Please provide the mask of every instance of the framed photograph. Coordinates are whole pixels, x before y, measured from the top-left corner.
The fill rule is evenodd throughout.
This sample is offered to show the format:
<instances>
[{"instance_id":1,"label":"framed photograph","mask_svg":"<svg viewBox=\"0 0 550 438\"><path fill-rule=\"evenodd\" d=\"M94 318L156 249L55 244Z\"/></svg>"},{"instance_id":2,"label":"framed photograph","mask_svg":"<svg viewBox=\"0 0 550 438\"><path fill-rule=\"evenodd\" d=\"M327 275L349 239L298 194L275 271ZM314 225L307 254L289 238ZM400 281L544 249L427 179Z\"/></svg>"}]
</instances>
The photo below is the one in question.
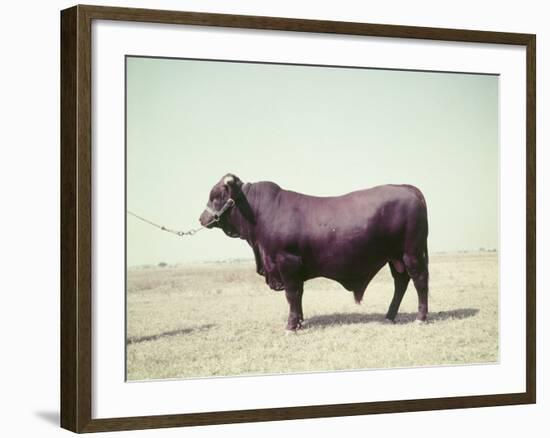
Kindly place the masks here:
<instances>
[{"instance_id":1,"label":"framed photograph","mask_svg":"<svg viewBox=\"0 0 550 438\"><path fill-rule=\"evenodd\" d=\"M61 426L76 433L536 403L535 337L535 35L299 19L86 6L77 6L61 11Z\"/></svg>"}]
</instances>

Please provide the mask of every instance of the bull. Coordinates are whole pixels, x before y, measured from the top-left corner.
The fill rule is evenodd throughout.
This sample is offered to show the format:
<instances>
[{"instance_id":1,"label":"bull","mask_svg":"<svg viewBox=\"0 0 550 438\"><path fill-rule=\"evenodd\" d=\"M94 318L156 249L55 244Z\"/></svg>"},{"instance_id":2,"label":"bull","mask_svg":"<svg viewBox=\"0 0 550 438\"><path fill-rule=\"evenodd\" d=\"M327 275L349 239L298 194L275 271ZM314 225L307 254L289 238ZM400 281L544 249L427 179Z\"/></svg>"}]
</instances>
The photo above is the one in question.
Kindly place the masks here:
<instances>
[{"instance_id":1,"label":"bull","mask_svg":"<svg viewBox=\"0 0 550 438\"><path fill-rule=\"evenodd\" d=\"M352 192L341 196L321 197L307 195L284 189L272 182L243 183L236 175L227 174L211 189L207 205L199 220L202 226L221 229L228 236L246 240L254 252L257 273L263 276L272 290L284 290L290 308L286 329L292 331L300 329L304 321L302 302L305 281L318 277L325 277L336 281L353 293L355 302L360 304L369 283L384 265L388 264L394 280L394 294L386 315L388 321L393 322L411 278L418 293L417 322L426 322L428 311L428 251L427 246L428 226L426 201L420 190L412 185L384 185Z\"/></svg>"}]
</instances>

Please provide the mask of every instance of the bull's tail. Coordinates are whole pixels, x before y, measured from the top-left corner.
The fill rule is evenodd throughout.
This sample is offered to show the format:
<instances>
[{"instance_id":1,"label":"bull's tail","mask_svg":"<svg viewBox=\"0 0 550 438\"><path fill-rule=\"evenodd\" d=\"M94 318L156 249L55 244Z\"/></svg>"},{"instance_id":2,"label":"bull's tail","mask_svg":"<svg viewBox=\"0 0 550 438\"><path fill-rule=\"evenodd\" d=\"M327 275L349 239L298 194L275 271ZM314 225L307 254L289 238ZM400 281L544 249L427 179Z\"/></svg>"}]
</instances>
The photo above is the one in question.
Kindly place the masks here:
<instances>
[{"instance_id":1,"label":"bull's tail","mask_svg":"<svg viewBox=\"0 0 550 438\"><path fill-rule=\"evenodd\" d=\"M429 258L428 247L427 238L426 240L423 257L424 259L424 263L426 279L426 294L429 294Z\"/></svg>"}]
</instances>

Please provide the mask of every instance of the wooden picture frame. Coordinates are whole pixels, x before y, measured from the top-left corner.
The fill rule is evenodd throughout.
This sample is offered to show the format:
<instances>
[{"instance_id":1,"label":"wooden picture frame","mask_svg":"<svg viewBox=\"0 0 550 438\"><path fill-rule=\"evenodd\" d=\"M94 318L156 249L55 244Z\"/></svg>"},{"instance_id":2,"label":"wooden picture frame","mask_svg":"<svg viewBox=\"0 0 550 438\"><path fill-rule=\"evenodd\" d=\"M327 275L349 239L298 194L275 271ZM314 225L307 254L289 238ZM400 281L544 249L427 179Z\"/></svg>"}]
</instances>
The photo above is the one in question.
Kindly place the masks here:
<instances>
[{"instance_id":1,"label":"wooden picture frame","mask_svg":"<svg viewBox=\"0 0 550 438\"><path fill-rule=\"evenodd\" d=\"M536 81L535 77L536 35L527 34L326 21L284 18L89 6L78 6L61 11L61 426L76 433L154 428L342 416L536 403L536 294L535 285L536 245L535 241L536 213L535 99ZM401 38L523 46L526 50L526 87L525 91L526 113L526 282L525 286L526 302L526 392L514 393L307 406L112 418L92 418L92 152L92 95L91 84L92 58L92 24L93 20L105 20L221 27L395 38Z\"/></svg>"}]
</instances>

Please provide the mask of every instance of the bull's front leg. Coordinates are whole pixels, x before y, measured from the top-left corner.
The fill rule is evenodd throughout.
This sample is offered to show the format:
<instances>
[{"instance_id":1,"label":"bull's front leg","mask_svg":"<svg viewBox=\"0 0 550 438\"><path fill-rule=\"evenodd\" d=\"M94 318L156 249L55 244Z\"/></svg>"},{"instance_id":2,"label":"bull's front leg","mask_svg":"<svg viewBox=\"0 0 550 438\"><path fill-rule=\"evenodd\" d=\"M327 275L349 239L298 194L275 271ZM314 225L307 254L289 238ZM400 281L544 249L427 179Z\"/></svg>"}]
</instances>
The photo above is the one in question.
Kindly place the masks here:
<instances>
[{"instance_id":1,"label":"bull's front leg","mask_svg":"<svg viewBox=\"0 0 550 438\"><path fill-rule=\"evenodd\" d=\"M303 283L299 285L286 286L285 293L287 301L289 305L289 314L287 323L286 328L287 331L295 331L301 328L303 319L302 305Z\"/></svg>"},{"instance_id":2,"label":"bull's front leg","mask_svg":"<svg viewBox=\"0 0 550 438\"><path fill-rule=\"evenodd\" d=\"M262 276L266 276L266 274L260 251L257 245L251 244L253 251L255 259L256 265L256 271L258 274Z\"/></svg>"},{"instance_id":3,"label":"bull's front leg","mask_svg":"<svg viewBox=\"0 0 550 438\"><path fill-rule=\"evenodd\" d=\"M303 317L302 301L304 281L301 275L301 260L298 256L283 254L277 256L276 261L285 289L285 294L289 307L289 313L286 330L294 332L302 327Z\"/></svg>"}]
</instances>

